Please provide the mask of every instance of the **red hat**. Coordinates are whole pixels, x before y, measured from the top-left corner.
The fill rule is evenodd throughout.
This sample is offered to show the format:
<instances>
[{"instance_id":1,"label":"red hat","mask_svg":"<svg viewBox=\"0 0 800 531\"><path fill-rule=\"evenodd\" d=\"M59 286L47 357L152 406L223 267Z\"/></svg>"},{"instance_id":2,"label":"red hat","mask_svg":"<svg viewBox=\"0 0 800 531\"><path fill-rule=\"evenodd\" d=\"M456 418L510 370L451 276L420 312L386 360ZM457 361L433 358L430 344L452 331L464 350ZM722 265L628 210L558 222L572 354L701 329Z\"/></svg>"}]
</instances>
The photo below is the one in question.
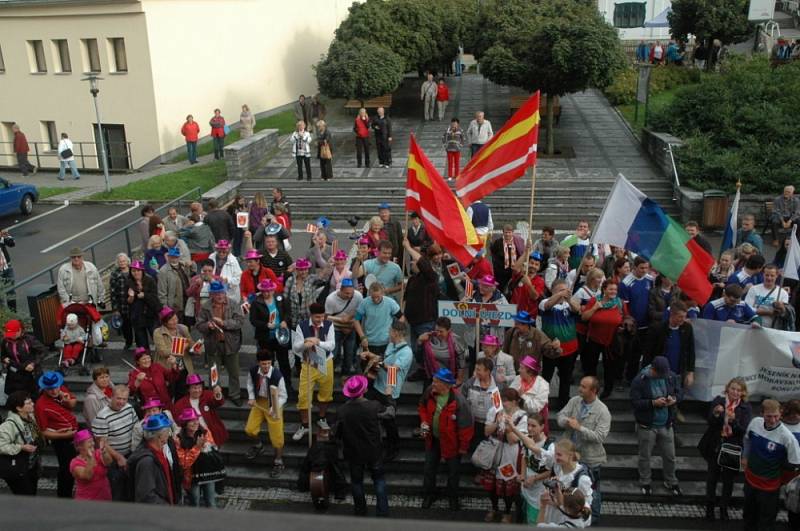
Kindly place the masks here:
<instances>
[{"instance_id":1,"label":"red hat","mask_svg":"<svg viewBox=\"0 0 800 531\"><path fill-rule=\"evenodd\" d=\"M22 323L18 320L14 319L6 322L5 327L5 338L10 339L14 338L21 332L23 328Z\"/></svg>"}]
</instances>

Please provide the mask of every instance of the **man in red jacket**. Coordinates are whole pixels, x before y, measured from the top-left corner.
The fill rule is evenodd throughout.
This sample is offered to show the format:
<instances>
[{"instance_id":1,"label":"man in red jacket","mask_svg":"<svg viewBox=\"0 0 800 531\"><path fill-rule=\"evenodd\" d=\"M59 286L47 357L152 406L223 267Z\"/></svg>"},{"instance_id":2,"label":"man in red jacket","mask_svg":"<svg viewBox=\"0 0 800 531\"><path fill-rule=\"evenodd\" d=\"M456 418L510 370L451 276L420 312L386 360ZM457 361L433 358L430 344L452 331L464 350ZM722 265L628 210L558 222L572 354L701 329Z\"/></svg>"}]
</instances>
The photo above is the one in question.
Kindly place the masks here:
<instances>
[{"instance_id":1,"label":"man in red jacket","mask_svg":"<svg viewBox=\"0 0 800 531\"><path fill-rule=\"evenodd\" d=\"M430 508L435 500L436 475L439 463L442 459L446 462L448 471L447 490L450 508L453 512L459 510L458 491L460 457L467 454L473 434L473 419L468 405L460 393L453 390L456 381L451 371L446 368L440 368L433 376L433 383L422 395L418 408L421 421L420 430L426 444L422 509Z\"/></svg>"},{"instance_id":2,"label":"man in red jacket","mask_svg":"<svg viewBox=\"0 0 800 531\"><path fill-rule=\"evenodd\" d=\"M15 124L11 127L14 135L13 145L19 168L24 178L29 173L37 173L37 168L30 163L28 159L28 153L30 150L26 136L20 129L18 125Z\"/></svg>"},{"instance_id":3,"label":"man in red jacket","mask_svg":"<svg viewBox=\"0 0 800 531\"><path fill-rule=\"evenodd\" d=\"M271 269L259 263L263 255L257 249L251 249L245 254L244 259L247 268L242 272L240 283L240 290L242 303L249 305L258 294L256 287L262 280L269 279L277 285L276 294L283 294L283 282L275 274Z\"/></svg>"}]
</instances>

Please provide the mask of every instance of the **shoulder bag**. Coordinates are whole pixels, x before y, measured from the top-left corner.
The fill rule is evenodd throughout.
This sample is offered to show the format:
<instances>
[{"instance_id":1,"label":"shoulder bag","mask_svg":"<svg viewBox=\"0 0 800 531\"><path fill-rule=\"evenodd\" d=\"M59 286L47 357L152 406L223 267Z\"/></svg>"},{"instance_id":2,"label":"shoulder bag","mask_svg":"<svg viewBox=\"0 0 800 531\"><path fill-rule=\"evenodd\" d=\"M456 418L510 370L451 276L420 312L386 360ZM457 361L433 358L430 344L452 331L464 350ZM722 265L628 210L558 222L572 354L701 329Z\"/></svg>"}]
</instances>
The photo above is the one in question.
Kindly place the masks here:
<instances>
[{"instance_id":1,"label":"shoulder bag","mask_svg":"<svg viewBox=\"0 0 800 531\"><path fill-rule=\"evenodd\" d=\"M30 458L31 454L21 450L17 455L0 455L0 478L13 480L21 478L25 475L29 468ZM15 422L9 420L15 427L25 443L25 438L23 432Z\"/></svg>"},{"instance_id":2,"label":"shoulder bag","mask_svg":"<svg viewBox=\"0 0 800 531\"><path fill-rule=\"evenodd\" d=\"M471 457L471 461L474 466L483 470L492 470L498 466L502 452L501 450L502 446L499 440L493 437L489 437L480 442Z\"/></svg>"}]
</instances>

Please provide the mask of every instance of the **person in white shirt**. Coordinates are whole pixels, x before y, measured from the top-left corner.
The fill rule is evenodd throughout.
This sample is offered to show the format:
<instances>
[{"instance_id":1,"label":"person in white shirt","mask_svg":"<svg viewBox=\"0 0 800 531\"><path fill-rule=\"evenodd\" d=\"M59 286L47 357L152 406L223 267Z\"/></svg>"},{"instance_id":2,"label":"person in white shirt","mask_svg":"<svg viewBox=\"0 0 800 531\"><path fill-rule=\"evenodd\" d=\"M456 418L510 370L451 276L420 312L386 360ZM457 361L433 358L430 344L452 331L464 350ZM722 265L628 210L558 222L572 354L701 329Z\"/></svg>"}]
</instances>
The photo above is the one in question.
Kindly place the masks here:
<instances>
[{"instance_id":1,"label":"person in white shirt","mask_svg":"<svg viewBox=\"0 0 800 531\"><path fill-rule=\"evenodd\" d=\"M297 180L301 181L303 178L303 166L305 166L307 180L311 182L311 168L310 164L311 156L311 148L312 136L306 129L306 124L302 119L296 123L296 131L291 134L290 143L292 147L292 154L296 161L298 173Z\"/></svg>"},{"instance_id":2,"label":"person in white shirt","mask_svg":"<svg viewBox=\"0 0 800 531\"><path fill-rule=\"evenodd\" d=\"M768 265L763 269L764 282L753 286L747 291L745 298L745 303L755 311L757 315L761 316L762 326L766 328L772 328L774 317L782 314L785 310L785 306L789 301L788 293L777 284L778 270L777 266L773 265Z\"/></svg>"},{"instance_id":3,"label":"person in white shirt","mask_svg":"<svg viewBox=\"0 0 800 531\"><path fill-rule=\"evenodd\" d=\"M237 304L241 302L241 295L239 287L241 280L242 271L238 259L231 252L231 244L226 240L218 240L215 245L215 252L208 257L214 263L214 275L220 278L226 287L228 297Z\"/></svg>"},{"instance_id":4,"label":"person in white shirt","mask_svg":"<svg viewBox=\"0 0 800 531\"><path fill-rule=\"evenodd\" d=\"M73 143L68 137L67 133L61 133L61 139L58 145L57 150L59 157L60 169L58 179L64 181L66 166L69 165L72 177L77 180L81 178L77 168L73 150Z\"/></svg>"},{"instance_id":5,"label":"person in white shirt","mask_svg":"<svg viewBox=\"0 0 800 531\"><path fill-rule=\"evenodd\" d=\"M484 114L481 110L475 113L475 119L471 121L466 134L468 143L470 144L471 156L474 156L493 136L492 124L484 118Z\"/></svg>"}]
</instances>

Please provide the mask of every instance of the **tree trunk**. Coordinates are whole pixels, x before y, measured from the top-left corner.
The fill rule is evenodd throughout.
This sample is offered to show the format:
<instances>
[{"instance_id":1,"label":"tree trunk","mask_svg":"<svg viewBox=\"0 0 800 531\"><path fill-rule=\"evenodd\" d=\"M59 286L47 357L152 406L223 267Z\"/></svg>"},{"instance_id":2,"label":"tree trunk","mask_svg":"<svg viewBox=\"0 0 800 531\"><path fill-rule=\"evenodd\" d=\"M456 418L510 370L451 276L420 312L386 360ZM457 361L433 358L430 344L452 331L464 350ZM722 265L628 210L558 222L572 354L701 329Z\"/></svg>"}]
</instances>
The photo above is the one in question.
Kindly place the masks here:
<instances>
[{"instance_id":1,"label":"tree trunk","mask_svg":"<svg viewBox=\"0 0 800 531\"><path fill-rule=\"evenodd\" d=\"M546 154L550 155L554 155L554 131L553 127L554 121L554 104L555 98L548 93L546 102L547 124L546 150Z\"/></svg>"}]
</instances>

